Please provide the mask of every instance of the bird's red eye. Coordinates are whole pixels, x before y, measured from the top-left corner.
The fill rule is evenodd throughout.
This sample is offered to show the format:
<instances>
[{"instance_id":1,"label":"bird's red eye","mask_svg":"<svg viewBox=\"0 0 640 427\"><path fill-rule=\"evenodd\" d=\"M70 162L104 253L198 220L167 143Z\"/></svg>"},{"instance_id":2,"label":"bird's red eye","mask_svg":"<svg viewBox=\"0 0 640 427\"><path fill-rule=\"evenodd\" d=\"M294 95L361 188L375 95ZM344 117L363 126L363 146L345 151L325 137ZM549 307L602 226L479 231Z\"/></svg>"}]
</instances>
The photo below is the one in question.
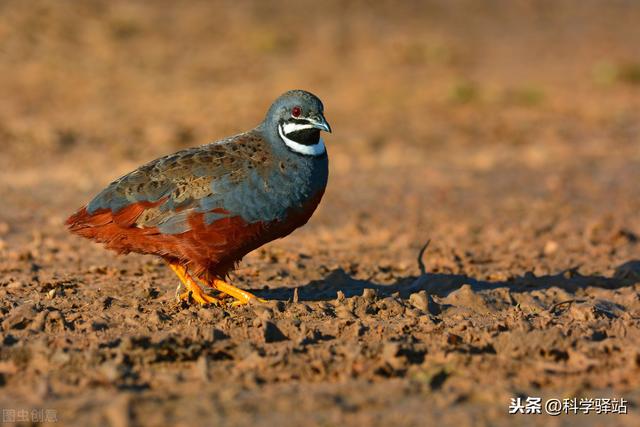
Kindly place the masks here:
<instances>
[{"instance_id":1,"label":"bird's red eye","mask_svg":"<svg viewBox=\"0 0 640 427\"><path fill-rule=\"evenodd\" d=\"M291 113L293 117L298 117L301 115L302 111L301 107L297 106L296 106L292 108Z\"/></svg>"}]
</instances>

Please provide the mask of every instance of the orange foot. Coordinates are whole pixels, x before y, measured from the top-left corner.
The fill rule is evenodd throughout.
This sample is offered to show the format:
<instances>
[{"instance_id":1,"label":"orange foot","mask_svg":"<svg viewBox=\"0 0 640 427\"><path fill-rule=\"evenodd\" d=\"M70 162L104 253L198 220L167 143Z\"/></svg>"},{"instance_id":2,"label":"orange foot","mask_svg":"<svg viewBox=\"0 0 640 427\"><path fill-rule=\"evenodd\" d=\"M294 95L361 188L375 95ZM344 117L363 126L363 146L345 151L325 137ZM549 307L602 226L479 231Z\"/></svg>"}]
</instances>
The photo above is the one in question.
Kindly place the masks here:
<instances>
[{"instance_id":1,"label":"orange foot","mask_svg":"<svg viewBox=\"0 0 640 427\"><path fill-rule=\"evenodd\" d=\"M185 286L186 290L184 293L179 293L180 287L180 284L176 290L176 297L178 301L187 301L191 298L197 303L201 305L213 304L218 305L222 303L219 299L206 294L189 274L184 266L174 263L169 263L170 268L174 271L181 281L181 284Z\"/></svg>"},{"instance_id":2,"label":"orange foot","mask_svg":"<svg viewBox=\"0 0 640 427\"><path fill-rule=\"evenodd\" d=\"M210 281L201 280L209 286L219 291L223 294L231 296L236 299L230 304L233 306L237 306L246 304L252 301L262 302L266 302L266 300L257 297L251 293L238 288L220 279L214 279Z\"/></svg>"}]
</instances>

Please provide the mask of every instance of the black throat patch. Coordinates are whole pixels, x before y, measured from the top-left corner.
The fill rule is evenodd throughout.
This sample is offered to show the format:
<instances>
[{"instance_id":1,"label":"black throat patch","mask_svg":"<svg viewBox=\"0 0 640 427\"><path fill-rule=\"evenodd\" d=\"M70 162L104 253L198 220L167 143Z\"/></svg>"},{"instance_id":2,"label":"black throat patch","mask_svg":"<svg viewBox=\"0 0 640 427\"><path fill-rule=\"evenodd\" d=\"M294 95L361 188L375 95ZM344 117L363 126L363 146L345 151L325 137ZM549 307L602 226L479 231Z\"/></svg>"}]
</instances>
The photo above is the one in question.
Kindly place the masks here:
<instances>
[{"instance_id":1,"label":"black throat patch","mask_svg":"<svg viewBox=\"0 0 640 427\"><path fill-rule=\"evenodd\" d=\"M286 137L300 144L307 145L314 145L318 143L320 138L320 130L315 128L305 129L292 132L286 134Z\"/></svg>"}]
</instances>

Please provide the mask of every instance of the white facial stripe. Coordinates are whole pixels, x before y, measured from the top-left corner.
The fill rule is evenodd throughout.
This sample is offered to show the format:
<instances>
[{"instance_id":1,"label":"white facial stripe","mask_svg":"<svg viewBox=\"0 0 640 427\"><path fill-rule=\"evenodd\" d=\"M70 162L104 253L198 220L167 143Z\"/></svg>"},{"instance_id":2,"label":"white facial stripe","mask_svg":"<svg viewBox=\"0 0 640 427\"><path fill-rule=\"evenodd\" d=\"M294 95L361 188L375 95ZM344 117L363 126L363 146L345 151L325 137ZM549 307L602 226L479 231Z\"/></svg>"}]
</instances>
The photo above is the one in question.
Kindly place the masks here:
<instances>
[{"instance_id":1,"label":"white facial stripe","mask_svg":"<svg viewBox=\"0 0 640 427\"><path fill-rule=\"evenodd\" d=\"M283 130L285 135L287 135L293 132L294 132L307 129L313 129L316 127L311 124L305 123L306 124L298 123L287 123L283 125Z\"/></svg>"},{"instance_id":2,"label":"white facial stripe","mask_svg":"<svg viewBox=\"0 0 640 427\"><path fill-rule=\"evenodd\" d=\"M307 145L301 144L286 137L286 136L283 130L283 125L279 125L278 128L279 136L289 148L295 152L306 155L313 156L318 156L324 154L326 150L324 143L321 137L317 143L312 145Z\"/></svg>"}]
</instances>

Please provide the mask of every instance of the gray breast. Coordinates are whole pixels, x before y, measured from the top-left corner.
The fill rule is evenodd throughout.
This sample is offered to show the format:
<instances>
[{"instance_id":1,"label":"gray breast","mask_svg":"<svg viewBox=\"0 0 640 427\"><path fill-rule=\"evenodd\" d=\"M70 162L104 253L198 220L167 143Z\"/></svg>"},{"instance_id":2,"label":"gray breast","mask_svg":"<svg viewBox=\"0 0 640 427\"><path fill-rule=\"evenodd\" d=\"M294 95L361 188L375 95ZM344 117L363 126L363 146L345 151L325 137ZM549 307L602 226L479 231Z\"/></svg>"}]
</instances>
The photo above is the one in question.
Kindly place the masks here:
<instances>
[{"instance_id":1,"label":"gray breast","mask_svg":"<svg viewBox=\"0 0 640 427\"><path fill-rule=\"evenodd\" d=\"M241 182L234 182L224 179L212 182L212 195L202 200L200 204L200 209L206 212L221 206L234 215L239 215L248 223L282 220L290 209L302 208L304 204L326 186L328 177L328 160L326 155L318 158L289 158L275 161L269 170L252 169ZM210 223L220 218L221 214L209 213L205 215L205 222Z\"/></svg>"}]
</instances>

